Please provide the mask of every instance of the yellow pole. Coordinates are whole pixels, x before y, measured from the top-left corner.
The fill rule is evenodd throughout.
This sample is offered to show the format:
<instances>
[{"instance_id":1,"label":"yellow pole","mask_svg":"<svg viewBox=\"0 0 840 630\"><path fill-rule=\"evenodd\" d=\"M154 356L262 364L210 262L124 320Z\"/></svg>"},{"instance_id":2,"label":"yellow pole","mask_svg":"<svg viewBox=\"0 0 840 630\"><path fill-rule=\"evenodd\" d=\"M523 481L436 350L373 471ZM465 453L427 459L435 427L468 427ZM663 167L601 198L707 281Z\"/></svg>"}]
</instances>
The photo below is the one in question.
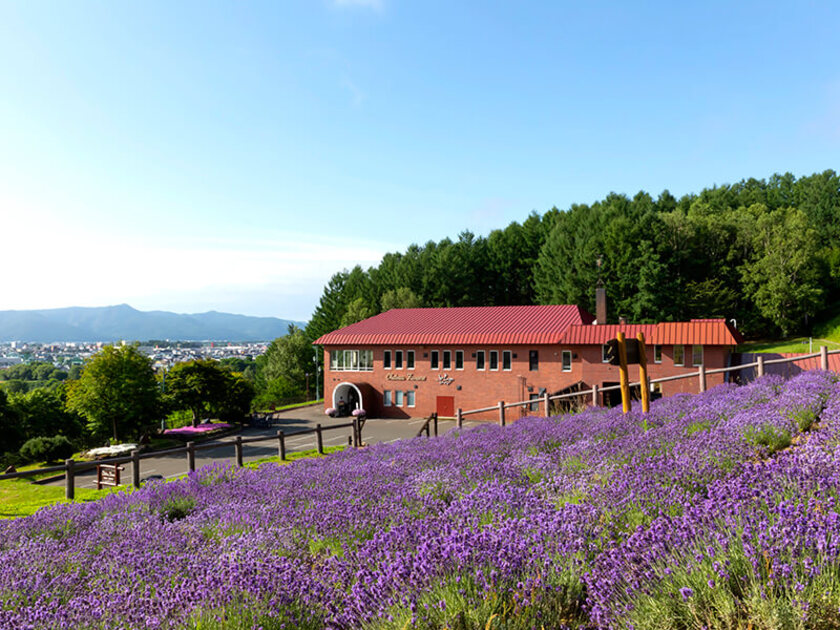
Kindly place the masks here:
<instances>
[{"instance_id":1,"label":"yellow pole","mask_svg":"<svg viewBox=\"0 0 840 630\"><path fill-rule=\"evenodd\" d=\"M630 410L630 397L629 382L627 368L627 360L625 340L625 336L623 332L618 332L616 338L618 343L618 347L620 364L620 384L622 399L623 413L628 413Z\"/></svg>"},{"instance_id":2,"label":"yellow pole","mask_svg":"<svg viewBox=\"0 0 840 630\"><path fill-rule=\"evenodd\" d=\"M643 332L637 333L639 361L639 369L641 393L642 410L646 413L649 411L650 402L649 387L647 371L645 339Z\"/></svg>"}]
</instances>

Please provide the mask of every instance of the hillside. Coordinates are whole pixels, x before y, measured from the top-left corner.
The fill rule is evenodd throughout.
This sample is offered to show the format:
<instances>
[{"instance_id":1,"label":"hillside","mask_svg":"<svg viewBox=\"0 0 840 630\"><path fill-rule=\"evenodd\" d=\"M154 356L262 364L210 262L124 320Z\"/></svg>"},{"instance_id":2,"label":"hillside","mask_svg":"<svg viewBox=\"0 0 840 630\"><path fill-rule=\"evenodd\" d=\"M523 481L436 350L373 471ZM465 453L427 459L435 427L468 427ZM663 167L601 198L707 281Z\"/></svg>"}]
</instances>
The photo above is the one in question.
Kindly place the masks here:
<instances>
[{"instance_id":1,"label":"hillside","mask_svg":"<svg viewBox=\"0 0 840 630\"><path fill-rule=\"evenodd\" d=\"M191 341L210 340L262 341L273 339L286 334L289 323L304 327L305 323L271 317L254 317L213 311L197 314L179 314L163 311L139 311L126 304L116 306L96 307L79 307L39 310L0 311L0 341L65 342L167 339Z\"/></svg>"},{"instance_id":2,"label":"hillside","mask_svg":"<svg viewBox=\"0 0 840 630\"><path fill-rule=\"evenodd\" d=\"M211 466L184 480L149 485L130 494L112 495L96 503L55 506L28 518L0 523L0 627L262 628L627 628L838 627L840 592L836 585L840 532L840 387L834 374L809 371L787 382L771 376L740 388L728 384L696 396L680 395L655 402L650 412L590 409L573 416L523 419L506 428L488 425L437 438L385 444L285 466L267 464L256 470Z\"/></svg>"}]
</instances>

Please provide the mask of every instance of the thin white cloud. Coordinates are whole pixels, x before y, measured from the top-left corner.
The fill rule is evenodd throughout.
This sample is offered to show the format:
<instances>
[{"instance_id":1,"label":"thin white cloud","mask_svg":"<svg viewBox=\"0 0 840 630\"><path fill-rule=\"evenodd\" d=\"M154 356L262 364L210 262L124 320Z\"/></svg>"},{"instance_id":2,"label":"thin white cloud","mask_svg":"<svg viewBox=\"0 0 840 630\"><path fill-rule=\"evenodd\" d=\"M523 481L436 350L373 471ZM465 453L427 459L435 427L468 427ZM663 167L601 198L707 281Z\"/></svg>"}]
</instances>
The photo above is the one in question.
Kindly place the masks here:
<instances>
[{"instance_id":1,"label":"thin white cloud","mask_svg":"<svg viewBox=\"0 0 840 630\"><path fill-rule=\"evenodd\" d=\"M366 98L366 94L353 82L348 78L344 77L341 82L341 85L350 91L352 104L356 107L360 106Z\"/></svg>"}]
</instances>

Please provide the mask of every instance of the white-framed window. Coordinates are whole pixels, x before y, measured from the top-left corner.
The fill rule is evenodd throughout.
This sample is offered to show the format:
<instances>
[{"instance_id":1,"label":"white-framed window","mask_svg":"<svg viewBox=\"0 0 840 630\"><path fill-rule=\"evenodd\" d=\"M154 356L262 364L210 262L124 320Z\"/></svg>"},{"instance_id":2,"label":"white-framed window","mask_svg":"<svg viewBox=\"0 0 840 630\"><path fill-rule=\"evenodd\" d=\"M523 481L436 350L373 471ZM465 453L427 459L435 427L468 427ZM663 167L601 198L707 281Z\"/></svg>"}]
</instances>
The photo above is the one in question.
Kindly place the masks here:
<instances>
[{"instance_id":1,"label":"white-framed window","mask_svg":"<svg viewBox=\"0 0 840 630\"><path fill-rule=\"evenodd\" d=\"M401 390L397 390L394 392L395 396L395 406L399 407L403 407L404 397L404 392Z\"/></svg>"},{"instance_id":2,"label":"white-framed window","mask_svg":"<svg viewBox=\"0 0 840 630\"><path fill-rule=\"evenodd\" d=\"M392 394L391 390L384 390L383 393L383 406L388 407L392 405Z\"/></svg>"},{"instance_id":3,"label":"white-framed window","mask_svg":"<svg viewBox=\"0 0 840 630\"><path fill-rule=\"evenodd\" d=\"M485 370L485 350L478 350L476 353L476 370L481 371Z\"/></svg>"},{"instance_id":4,"label":"white-framed window","mask_svg":"<svg viewBox=\"0 0 840 630\"><path fill-rule=\"evenodd\" d=\"M430 353L430 369L435 370L439 369L439 351L433 349Z\"/></svg>"},{"instance_id":5,"label":"white-framed window","mask_svg":"<svg viewBox=\"0 0 840 630\"><path fill-rule=\"evenodd\" d=\"M659 344L655 344L654 347L654 363L662 363L662 346Z\"/></svg>"},{"instance_id":6,"label":"white-framed window","mask_svg":"<svg viewBox=\"0 0 840 630\"><path fill-rule=\"evenodd\" d=\"M692 346L692 362L693 366L699 366L703 364L704 360L703 346L696 344Z\"/></svg>"},{"instance_id":7,"label":"white-framed window","mask_svg":"<svg viewBox=\"0 0 840 630\"><path fill-rule=\"evenodd\" d=\"M508 350L502 351L502 369L505 371L510 371L512 368L512 352Z\"/></svg>"},{"instance_id":8,"label":"white-framed window","mask_svg":"<svg viewBox=\"0 0 840 630\"><path fill-rule=\"evenodd\" d=\"M445 349L442 354L443 354L442 369L445 370L451 370L451 351Z\"/></svg>"},{"instance_id":9,"label":"white-framed window","mask_svg":"<svg viewBox=\"0 0 840 630\"><path fill-rule=\"evenodd\" d=\"M373 350L335 350L330 353L330 367L331 371L373 371Z\"/></svg>"},{"instance_id":10,"label":"white-framed window","mask_svg":"<svg viewBox=\"0 0 840 630\"><path fill-rule=\"evenodd\" d=\"M383 368L386 369L391 369L391 351L386 349L383 353Z\"/></svg>"},{"instance_id":11,"label":"white-framed window","mask_svg":"<svg viewBox=\"0 0 840 630\"><path fill-rule=\"evenodd\" d=\"M406 353L406 362L408 370L415 370L415 350L408 350Z\"/></svg>"},{"instance_id":12,"label":"white-framed window","mask_svg":"<svg viewBox=\"0 0 840 630\"><path fill-rule=\"evenodd\" d=\"M609 345L607 344L603 344L602 347L602 363L609 363Z\"/></svg>"},{"instance_id":13,"label":"white-framed window","mask_svg":"<svg viewBox=\"0 0 840 630\"><path fill-rule=\"evenodd\" d=\"M499 358L498 355L498 351L494 350L491 350L489 356L489 361L490 365L489 368L492 372L492 370L498 370L498 362Z\"/></svg>"},{"instance_id":14,"label":"white-framed window","mask_svg":"<svg viewBox=\"0 0 840 630\"><path fill-rule=\"evenodd\" d=\"M405 391L406 401L406 405L411 408L415 407L415 393L413 390Z\"/></svg>"},{"instance_id":15,"label":"white-framed window","mask_svg":"<svg viewBox=\"0 0 840 630\"><path fill-rule=\"evenodd\" d=\"M403 350L396 350L394 358L395 358L394 365L395 369L403 369Z\"/></svg>"},{"instance_id":16,"label":"white-framed window","mask_svg":"<svg viewBox=\"0 0 840 630\"><path fill-rule=\"evenodd\" d=\"M455 350L455 370L464 370L464 350Z\"/></svg>"},{"instance_id":17,"label":"white-framed window","mask_svg":"<svg viewBox=\"0 0 840 630\"><path fill-rule=\"evenodd\" d=\"M572 372L572 352L569 350L562 350L562 372Z\"/></svg>"},{"instance_id":18,"label":"white-framed window","mask_svg":"<svg viewBox=\"0 0 840 630\"><path fill-rule=\"evenodd\" d=\"M673 350L673 362L675 366L684 366L684 345L674 345Z\"/></svg>"}]
</instances>

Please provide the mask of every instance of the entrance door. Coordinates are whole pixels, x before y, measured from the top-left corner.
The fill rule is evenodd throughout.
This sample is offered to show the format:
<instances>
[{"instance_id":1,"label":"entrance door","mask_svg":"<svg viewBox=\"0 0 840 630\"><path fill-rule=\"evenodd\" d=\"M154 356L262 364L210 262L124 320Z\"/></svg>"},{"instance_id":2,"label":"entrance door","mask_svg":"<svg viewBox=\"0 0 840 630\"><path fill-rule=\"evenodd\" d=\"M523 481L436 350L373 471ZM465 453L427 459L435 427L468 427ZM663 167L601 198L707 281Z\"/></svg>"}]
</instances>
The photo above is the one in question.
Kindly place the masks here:
<instances>
[{"instance_id":1,"label":"entrance door","mask_svg":"<svg viewBox=\"0 0 840 630\"><path fill-rule=\"evenodd\" d=\"M437 396L436 401L436 412L439 417L455 417L455 411L454 396Z\"/></svg>"}]
</instances>

